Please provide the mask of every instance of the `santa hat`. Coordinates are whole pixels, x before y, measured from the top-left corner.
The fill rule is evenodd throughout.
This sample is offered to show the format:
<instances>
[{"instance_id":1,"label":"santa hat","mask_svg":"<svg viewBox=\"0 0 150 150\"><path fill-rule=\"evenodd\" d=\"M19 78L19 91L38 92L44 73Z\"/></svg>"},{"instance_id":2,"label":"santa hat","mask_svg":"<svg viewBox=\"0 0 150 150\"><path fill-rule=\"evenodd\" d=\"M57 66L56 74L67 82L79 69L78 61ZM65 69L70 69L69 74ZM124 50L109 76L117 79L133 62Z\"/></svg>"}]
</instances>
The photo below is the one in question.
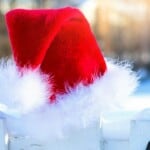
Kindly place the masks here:
<instances>
[{"instance_id":1,"label":"santa hat","mask_svg":"<svg viewBox=\"0 0 150 150\"><path fill-rule=\"evenodd\" d=\"M69 129L84 128L99 120L100 113L119 104L118 100L122 100L132 93L137 84L137 80L136 76L131 70L128 64L121 65L106 61L103 56L100 49L97 44L89 25L82 13L78 9L67 7L68 8L40 10L24 10L22 9L12 10L6 14L6 21L14 59L6 62L2 60L0 68L0 109L4 114L8 123L8 127L11 133L38 137L58 137L65 134Z\"/></svg>"}]
</instances>

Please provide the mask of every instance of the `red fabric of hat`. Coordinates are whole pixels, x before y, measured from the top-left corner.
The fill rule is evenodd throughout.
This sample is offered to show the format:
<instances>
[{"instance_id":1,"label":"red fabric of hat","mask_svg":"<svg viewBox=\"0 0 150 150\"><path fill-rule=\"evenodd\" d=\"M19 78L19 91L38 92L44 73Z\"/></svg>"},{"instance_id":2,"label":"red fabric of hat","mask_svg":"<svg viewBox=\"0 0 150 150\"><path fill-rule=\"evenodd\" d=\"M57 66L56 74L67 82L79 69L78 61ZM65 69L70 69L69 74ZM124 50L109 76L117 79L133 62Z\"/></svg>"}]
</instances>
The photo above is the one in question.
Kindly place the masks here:
<instances>
[{"instance_id":1,"label":"red fabric of hat","mask_svg":"<svg viewBox=\"0 0 150 150\"><path fill-rule=\"evenodd\" d=\"M45 73L51 75L48 77L52 77L53 87L52 87L54 94L61 93L66 93L66 85L73 87L80 82L82 82L86 85L93 82L93 77L103 75L106 70L106 64L94 37L86 20L79 10L70 7L66 8L49 10L24 10L20 9L9 12L6 16L6 20L8 25L8 29L12 46L12 49L15 61L20 68L28 67L33 68L39 67Z\"/></svg>"}]
</instances>

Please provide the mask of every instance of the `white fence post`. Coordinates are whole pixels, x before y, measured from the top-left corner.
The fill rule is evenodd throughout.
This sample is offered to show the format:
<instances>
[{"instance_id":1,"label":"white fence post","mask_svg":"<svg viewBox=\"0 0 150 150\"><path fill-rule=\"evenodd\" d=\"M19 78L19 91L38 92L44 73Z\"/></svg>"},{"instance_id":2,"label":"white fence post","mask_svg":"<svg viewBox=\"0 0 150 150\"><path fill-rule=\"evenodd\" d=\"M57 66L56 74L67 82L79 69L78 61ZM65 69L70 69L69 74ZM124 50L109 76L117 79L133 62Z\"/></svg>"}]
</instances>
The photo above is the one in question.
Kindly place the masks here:
<instances>
[{"instance_id":1,"label":"white fence post","mask_svg":"<svg viewBox=\"0 0 150 150\"><path fill-rule=\"evenodd\" d=\"M107 112L103 114L101 122L101 139L100 143L101 147L101 150L129 150L129 145L130 145L129 141L130 131L130 121L133 116L134 116L135 112L125 111L118 111L114 112Z\"/></svg>"},{"instance_id":2,"label":"white fence post","mask_svg":"<svg viewBox=\"0 0 150 150\"><path fill-rule=\"evenodd\" d=\"M101 141L101 150L129 150L129 141L124 139L123 140L121 139L108 139Z\"/></svg>"},{"instance_id":3,"label":"white fence post","mask_svg":"<svg viewBox=\"0 0 150 150\"><path fill-rule=\"evenodd\" d=\"M135 119L131 120L130 139L130 150L146 150L147 145L150 140L150 109L144 109L144 110L137 114Z\"/></svg>"},{"instance_id":4,"label":"white fence post","mask_svg":"<svg viewBox=\"0 0 150 150\"><path fill-rule=\"evenodd\" d=\"M90 127L85 127L85 129L77 129L73 131L67 136L65 136L59 139L48 139L48 141L46 142L37 141L37 140L27 137L20 137L22 136L16 137L12 137L10 140L10 150L67 150L65 149L76 150L80 149L87 150L101 150L100 147L99 139L100 135L99 129L99 125L98 123Z\"/></svg>"},{"instance_id":5,"label":"white fence post","mask_svg":"<svg viewBox=\"0 0 150 150\"><path fill-rule=\"evenodd\" d=\"M8 143L9 145L8 141L9 143L8 139L9 141L8 136L8 134L6 128L5 122L4 118L0 118L0 150L8 150L8 145L9 147Z\"/></svg>"},{"instance_id":6,"label":"white fence post","mask_svg":"<svg viewBox=\"0 0 150 150\"><path fill-rule=\"evenodd\" d=\"M147 145L150 140L150 120L132 120L131 123L131 128L130 143L130 150L146 150Z\"/></svg>"}]
</instances>

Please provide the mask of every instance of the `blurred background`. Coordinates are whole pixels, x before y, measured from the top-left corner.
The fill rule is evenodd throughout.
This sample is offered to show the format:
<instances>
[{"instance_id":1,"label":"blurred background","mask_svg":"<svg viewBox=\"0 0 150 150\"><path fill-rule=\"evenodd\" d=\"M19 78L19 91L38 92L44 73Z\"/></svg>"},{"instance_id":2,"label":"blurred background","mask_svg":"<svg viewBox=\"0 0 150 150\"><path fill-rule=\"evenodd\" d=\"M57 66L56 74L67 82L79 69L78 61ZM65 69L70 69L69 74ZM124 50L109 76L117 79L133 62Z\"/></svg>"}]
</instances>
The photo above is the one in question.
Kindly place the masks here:
<instances>
[{"instance_id":1,"label":"blurred background","mask_svg":"<svg viewBox=\"0 0 150 150\"><path fill-rule=\"evenodd\" d=\"M11 55L10 45L9 42L4 19L4 14L9 10L15 8L54 8L63 7L68 5L78 7L85 14L97 39L97 41L106 57L115 58L121 60L128 60L134 63L134 69L142 76L141 85L139 88L139 92L147 92L149 95L150 87L150 27L150 1L148 0L87 0L0 0L0 58L5 57L10 57Z\"/></svg>"}]
</instances>

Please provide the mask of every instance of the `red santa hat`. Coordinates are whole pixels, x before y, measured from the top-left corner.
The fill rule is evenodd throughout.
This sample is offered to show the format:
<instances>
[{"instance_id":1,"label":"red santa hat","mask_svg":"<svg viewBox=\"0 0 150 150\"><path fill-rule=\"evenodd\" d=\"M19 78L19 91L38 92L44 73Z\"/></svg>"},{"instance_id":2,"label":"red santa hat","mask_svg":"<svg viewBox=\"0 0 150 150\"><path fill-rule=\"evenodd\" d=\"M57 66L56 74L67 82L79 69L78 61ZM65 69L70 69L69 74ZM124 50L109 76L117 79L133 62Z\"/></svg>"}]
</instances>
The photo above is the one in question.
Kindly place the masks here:
<instances>
[{"instance_id":1,"label":"red santa hat","mask_svg":"<svg viewBox=\"0 0 150 150\"><path fill-rule=\"evenodd\" d=\"M58 137L64 134L68 129L77 128L83 128L99 120L100 113L115 106L118 104L118 100L121 100L127 96L133 91L137 84L137 80L135 75L127 65L119 65L105 60L98 46L88 23L82 13L78 9L67 7L68 8L40 10L27 10L19 9L10 11L6 15L6 21L12 48L13 56L14 60L6 62L2 61L0 68L0 109L5 115L7 119L9 131L13 134L19 134L45 138L46 137Z\"/></svg>"}]
</instances>

